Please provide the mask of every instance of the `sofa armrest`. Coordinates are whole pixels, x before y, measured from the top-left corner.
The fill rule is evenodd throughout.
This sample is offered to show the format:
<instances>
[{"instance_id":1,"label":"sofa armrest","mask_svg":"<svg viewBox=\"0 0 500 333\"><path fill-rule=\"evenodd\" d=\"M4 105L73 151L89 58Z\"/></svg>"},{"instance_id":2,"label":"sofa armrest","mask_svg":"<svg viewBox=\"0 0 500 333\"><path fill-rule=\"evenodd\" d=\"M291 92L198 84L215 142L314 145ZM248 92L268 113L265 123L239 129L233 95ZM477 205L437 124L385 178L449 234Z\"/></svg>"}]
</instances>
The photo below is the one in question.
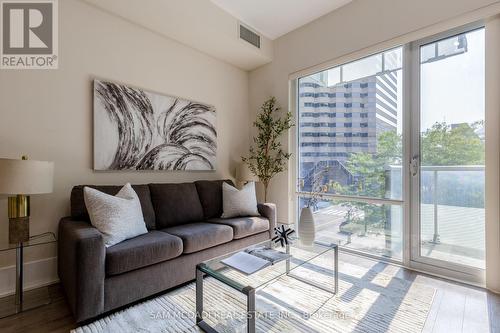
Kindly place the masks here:
<instances>
[{"instance_id":1,"label":"sofa armrest","mask_svg":"<svg viewBox=\"0 0 500 333\"><path fill-rule=\"evenodd\" d=\"M276 226L277 221L276 205L272 203L258 203L258 211L261 216L265 217L269 220L270 226L269 230L270 238L274 238L274 229Z\"/></svg>"},{"instance_id":2,"label":"sofa armrest","mask_svg":"<svg viewBox=\"0 0 500 333\"><path fill-rule=\"evenodd\" d=\"M98 230L87 222L73 220L67 217L59 221L58 248L58 272L60 280L66 293L67 298L77 323L96 316L104 311L104 290L105 268L105 247L102 235Z\"/></svg>"}]
</instances>

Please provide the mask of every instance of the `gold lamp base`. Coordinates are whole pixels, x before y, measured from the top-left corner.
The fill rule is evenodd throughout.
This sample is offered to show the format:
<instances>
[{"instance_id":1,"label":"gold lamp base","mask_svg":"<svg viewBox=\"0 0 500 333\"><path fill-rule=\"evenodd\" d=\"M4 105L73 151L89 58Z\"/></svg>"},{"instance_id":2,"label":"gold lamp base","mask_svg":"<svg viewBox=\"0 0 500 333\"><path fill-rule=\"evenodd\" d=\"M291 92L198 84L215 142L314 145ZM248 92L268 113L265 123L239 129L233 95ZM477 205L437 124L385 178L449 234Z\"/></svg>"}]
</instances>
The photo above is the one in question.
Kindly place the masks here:
<instances>
[{"instance_id":1,"label":"gold lamp base","mask_svg":"<svg viewBox=\"0 0 500 333\"><path fill-rule=\"evenodd\" d=\"M16 195L18 196L8 198L8 206L9 228L9 243L13 244L18 243L27 242L29 239L29 226L30 204L30 197L25 195Z\"/></svg>"}]
</instances>

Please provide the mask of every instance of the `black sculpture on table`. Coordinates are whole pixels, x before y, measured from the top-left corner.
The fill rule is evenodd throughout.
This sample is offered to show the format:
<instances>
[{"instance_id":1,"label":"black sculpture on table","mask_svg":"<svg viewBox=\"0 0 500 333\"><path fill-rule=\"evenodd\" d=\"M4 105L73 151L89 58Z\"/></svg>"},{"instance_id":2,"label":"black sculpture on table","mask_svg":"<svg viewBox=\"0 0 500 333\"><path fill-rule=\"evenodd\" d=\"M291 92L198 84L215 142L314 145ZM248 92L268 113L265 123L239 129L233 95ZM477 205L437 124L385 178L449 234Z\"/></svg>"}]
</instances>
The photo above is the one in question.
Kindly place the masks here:
<instances>
[{"instance_id":1,"label":"black sculpture on table","mask_svg":"<svg viewBox=\"0 0 500 333\"><path fill-rule=\"evenodd\" d=\"M272 240L276 243L280 243L282 247L286 245L289 245L290 241L289 236L295 232L293 229L287 228L283 225L281 227L274 228L274 231L276 235Z\"/></svg>"}]
</instances>

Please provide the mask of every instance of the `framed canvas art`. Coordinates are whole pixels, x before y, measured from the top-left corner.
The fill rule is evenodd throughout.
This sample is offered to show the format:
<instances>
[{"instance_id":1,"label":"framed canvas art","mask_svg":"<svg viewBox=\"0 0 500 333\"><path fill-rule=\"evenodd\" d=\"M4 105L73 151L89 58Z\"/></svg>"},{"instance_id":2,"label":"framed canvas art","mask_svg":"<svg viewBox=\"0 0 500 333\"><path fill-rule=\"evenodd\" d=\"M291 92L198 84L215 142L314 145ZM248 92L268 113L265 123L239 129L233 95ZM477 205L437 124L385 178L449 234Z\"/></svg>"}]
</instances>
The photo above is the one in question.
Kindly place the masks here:
<instances>
[{"instance_id":1,"label":"framed canvas art","mask_svg":"<svg viewBox=\"0 0 500 333\"><path fill-rule=\"evenodd\" d=\"M107 81L94 80L94 170L215 170L217 142L216 121L216 111L214 107L206 104L151 92Z\"/></svg>"}]
</instances>

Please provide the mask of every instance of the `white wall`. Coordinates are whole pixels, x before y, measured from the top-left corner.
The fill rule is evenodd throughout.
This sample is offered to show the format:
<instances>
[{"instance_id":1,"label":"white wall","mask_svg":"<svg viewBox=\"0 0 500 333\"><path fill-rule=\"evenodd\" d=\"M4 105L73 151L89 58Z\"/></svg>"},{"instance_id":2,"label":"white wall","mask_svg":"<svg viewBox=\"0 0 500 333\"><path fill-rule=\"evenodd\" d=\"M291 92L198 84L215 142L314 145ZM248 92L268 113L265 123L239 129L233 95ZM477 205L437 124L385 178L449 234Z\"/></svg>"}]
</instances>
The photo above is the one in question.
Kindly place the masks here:
<instances>
[{"instance_id":1,"label":"white wall","mask_svg":"<svg viewBox=\"0 0 500 333\"><path fill-rule=\"evenodd\" d=\"M112 184L160 182L175 182L232 177L235 163L248 147L249 130L248 93L248 73L228 64L102 11L86 3L74 0L59 1L59 70L0 70L0 157L19 158L23 153L34 159L55 161L55 185L53 194L32 198L31 221L30 225L32 234L57 230L58 220L69 213L69 196L72 186L78 184ZM94 77L112 80L162 93L208 103L216 107L218 137L217 172L92 172L92 81ZM0 242L6 243L8 235L7 201L3 198L0 202ZM27 249L27 261L55 256L55 247ZM13 255L0 254L0 266L14 265Z\"/></svg>"},{"instance_id":2,"label":"white wall","mask_svg":"<svg viewBox=\"0 0 500 333\"><path fill-rule=\"evenodd\" d=\"M482 18L494 8L498 9L499 1L491 0L417 0L357 0L327 15L274 41L275 45L273 62L250 73L250 110L255 114L259 109L260 104L270 95L276 96L284 110L289 109L289 78L296 75L298 71L307 71L320 64L340 62L344 59L373 52L378 48L394 46L433 34L468 22ZM271 182L269 198L278 205L278 221L292 223L291 209L292 191L288 185L293 185L288 173L282 173ZM500 256L498 252L494 255L498 261ZM498 271L494 274L498 279L500 275ZM295 140L285 140L286 144ZM290 151L295 150L292 143Z\"/></svg>"},{"instance_id":3,"label":"white wall","mask_svg":"<svg viewBox=\"0 0 500 333\"><path fill-rule=\"evenodd\" d=\"M486 22L485 44L487 45L485 58L486 72L485 92L486 96L485 102L486 112L486 180L486 198L485 202L486 212L486 261L487 265L486 276L486 280L488 288L500 293L500 227L499 223L500 219L500 161L499 157L500 153L500 149L499 145L500 139L500 96L499 92L500 82L500 16L499 14Z\"/></svg>"}]
</instances>

